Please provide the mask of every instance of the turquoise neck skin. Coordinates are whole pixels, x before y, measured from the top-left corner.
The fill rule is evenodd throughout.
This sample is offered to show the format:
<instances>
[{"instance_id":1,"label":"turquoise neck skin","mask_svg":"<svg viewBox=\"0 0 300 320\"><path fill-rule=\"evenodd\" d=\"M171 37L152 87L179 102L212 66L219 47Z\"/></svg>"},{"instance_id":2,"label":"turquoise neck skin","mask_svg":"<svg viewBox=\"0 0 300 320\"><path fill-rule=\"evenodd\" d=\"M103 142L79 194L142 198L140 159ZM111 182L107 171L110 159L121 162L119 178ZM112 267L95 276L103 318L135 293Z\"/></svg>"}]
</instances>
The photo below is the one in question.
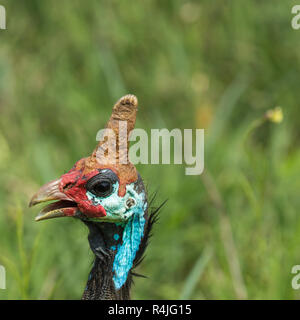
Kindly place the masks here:
<instances>
[{"instance_id":1,"label":"turquoise neck skin","mask_svg":"<svg viewBox=\"0 0 300 320\"><path fill-rule=\"evenodd\" d=\"M122 245L118 246L116 255L114 259L113 268L114 274L113 279L116 289L120 289L126 281L129 272L133 265L133 262L135 258L144 233L145 220L144 215L144 211L141 211L133 215L125 226L122 239Z\"/></svg>"}]
</instances>

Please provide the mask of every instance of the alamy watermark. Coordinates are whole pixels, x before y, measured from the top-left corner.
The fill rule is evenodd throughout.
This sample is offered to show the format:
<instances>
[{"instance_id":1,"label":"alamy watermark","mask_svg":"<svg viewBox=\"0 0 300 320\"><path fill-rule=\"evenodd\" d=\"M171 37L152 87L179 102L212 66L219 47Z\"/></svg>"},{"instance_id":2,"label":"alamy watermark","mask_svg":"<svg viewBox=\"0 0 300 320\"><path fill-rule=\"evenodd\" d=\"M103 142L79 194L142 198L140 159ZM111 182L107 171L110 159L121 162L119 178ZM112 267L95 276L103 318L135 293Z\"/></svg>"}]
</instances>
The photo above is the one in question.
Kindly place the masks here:
<instances>
[{"instance_id":1,"label":"alamy watermark","mask_svg":"<svg viewBox=\"0 0 300 320\"><path fill-rule=\"evenodd\" d=\"M133 129L127 138L127 121L119 121L118 138L114 130L106 128L98 131L96 140L101 142L101 148L98 148L96 155L102 164L106 162L113 165L118 160L120 164L127 164L129 158L133 164L171 164L171 159L173 159L172 163L180 165L184 163L189 166L185 170L185 175L200 175L204 169L204 129L187 129L181 130L176 128L170 131L166 128L160 129L151 129L151 133L150 138L144 129ZM135 143L131 146L128 154L127 145L128 140ZM171 141L173 141L173 153L171 157ZM150 143L151 145L150 152L149 151Z\"/></svg>"},{"instance_id":2,"label":"alamy watermark","mask_svg":"<svg viewBox=\"0 0 300 320\"><path fill-rule=\"evenodd\" d=\"M292 278L292 280L291 284L293 289L296 290L300 289L300 265L294 265L292 268L291 273L296 275Z\"/></svg>"},{"instance_id":3,"label":"alamy watermark","mask_svg":"<svg viewBox=\"0 0 300 320\"><path fill-rule=\"evenodd\" d=\"M295 30L299 30L300 28L300 5L295 5L294 7L293 5L291 12L291 13L296 16L294 16L291 21L292 28Z\"/></svg>"},{"instance_id":4,"label":"alamy watermark","mask_svg":"<svg viewBox=\"0 0 300 320\"><path fill-rule=\"evenodd\" d=\"M0 289L6 289L6 271L4 266L0 265Z\"/></svg>"},{"instance_id":5,"label":"alamy watermark","mask_svg":"<svg viewBox=\"0 0 300 320\"><path fill-rule=\"evenodd\" d=\"M2 5L0 5L0 29L5 30L6 28L6 10L4 6Z\"/></svg>"}]
</instances>

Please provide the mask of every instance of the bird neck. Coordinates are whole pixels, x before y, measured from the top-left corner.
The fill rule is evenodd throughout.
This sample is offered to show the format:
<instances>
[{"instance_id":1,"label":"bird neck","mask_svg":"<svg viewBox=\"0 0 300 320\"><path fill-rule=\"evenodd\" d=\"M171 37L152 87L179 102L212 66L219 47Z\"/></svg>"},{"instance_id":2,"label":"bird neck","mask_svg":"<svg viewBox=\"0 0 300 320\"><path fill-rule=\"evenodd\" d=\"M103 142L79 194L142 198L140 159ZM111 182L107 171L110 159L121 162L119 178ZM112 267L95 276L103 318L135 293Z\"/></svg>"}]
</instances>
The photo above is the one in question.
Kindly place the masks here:
<instances>
[{"instance_id":1,"label":"bird neck","mask_svg":"<svg viewBox=\"0 0 300 320\"><path fill-rule=\"evenodd\" d=\"M82 297L83 300L130 300L130 290L132 279L131 273L129 274L124 285L118 290L116 288L113 279L113 273L112 268L113 262L113 256L110 255L106 260L107 263L103 263L103 261L96 256L93 266L88 279L87 284Z\"/></svg>"},{"instance_id":2,"label":"bird neck","mask_svg":"<svg viewBox=\"0 0 300 320\"><path fill-rule=\"evenodd\" d=\"M143 214L136 214L124 225L118 225L114 223L100 223L86 222L90 232L88 237L91 248L95 255L95 261L89 276L86 288L83 295L83 299L102 299L106 300L121 299L130 299L130 290L132 279L131 270L134 266L137 256L138 251L144 235L145 223L145 219Z\"/></svg>"}]
</instances>

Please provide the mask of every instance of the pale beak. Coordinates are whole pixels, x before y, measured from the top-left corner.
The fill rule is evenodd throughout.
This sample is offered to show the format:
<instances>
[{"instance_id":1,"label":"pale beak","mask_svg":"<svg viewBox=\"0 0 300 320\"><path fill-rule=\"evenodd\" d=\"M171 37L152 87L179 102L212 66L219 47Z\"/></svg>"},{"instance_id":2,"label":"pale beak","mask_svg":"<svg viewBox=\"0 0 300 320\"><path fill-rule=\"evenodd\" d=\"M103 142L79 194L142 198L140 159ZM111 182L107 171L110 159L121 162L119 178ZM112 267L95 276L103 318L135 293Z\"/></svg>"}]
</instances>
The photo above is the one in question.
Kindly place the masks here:
<instances>
[{"instance_id":1,"label":"pale beak","mask_svg":"<svg viewBox=\"0 0 300 320\"><path fill-rule=\"evenodd\" d=\"M33 196L29 204L29 208L35 205L43 202L47 202L53 200L58 200L58 201L51 203L41 210L37 217L34 219L37 221L66 216L73 216L77 210L77 204L73 200L69 198L63 193L59 190L59 186L61 182L61 178L50 182L41 187L39 191Z\"/></svg>"}]
</instances>

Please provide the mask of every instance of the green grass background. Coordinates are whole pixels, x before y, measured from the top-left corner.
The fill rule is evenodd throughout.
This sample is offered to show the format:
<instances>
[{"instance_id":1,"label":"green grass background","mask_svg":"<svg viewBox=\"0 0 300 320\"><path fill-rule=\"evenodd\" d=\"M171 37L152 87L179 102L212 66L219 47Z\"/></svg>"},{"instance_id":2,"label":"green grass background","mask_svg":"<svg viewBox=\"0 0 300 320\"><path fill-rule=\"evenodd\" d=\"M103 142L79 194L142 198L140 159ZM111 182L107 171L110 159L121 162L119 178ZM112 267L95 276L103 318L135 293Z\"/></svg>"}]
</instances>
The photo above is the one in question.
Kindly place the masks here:
<instances>
[{"instance_id":1,"label":"green grass background","mask_svg":"<svg viewBox=\"0 0 300 320\"><path fill-rule=\"evenodd\" d=\"M7 269L7 290L0 290L0 299L78 299L82 294L93 259L88 244L86 227L79 221L67 218L34 223L38 208L28 209L28 201L41 185L69 170L75 161L90 154L95 146L95 135L104 125L116 100L126 93L138 95L140 105L137 128L205 128L205 174L200 176L186 176L181 165L137 165L150 191L158 190L158 202L170 199L162 212L145 259L138 271L149 279L136 279L133 291L134 299L234 299L239 298L300 299L300 292L291 288L291 267L300 263L300 188L299 113L300 32L291 28L291 8L296 1L212 0L194 1L167 0L119 1L38 0L18 1L0 0L7 10L7 30L0 31L0 262ZM279 124L266 121L257 125L267 111L281 105L285 119Z\"/></svg>"}]
</instances>

